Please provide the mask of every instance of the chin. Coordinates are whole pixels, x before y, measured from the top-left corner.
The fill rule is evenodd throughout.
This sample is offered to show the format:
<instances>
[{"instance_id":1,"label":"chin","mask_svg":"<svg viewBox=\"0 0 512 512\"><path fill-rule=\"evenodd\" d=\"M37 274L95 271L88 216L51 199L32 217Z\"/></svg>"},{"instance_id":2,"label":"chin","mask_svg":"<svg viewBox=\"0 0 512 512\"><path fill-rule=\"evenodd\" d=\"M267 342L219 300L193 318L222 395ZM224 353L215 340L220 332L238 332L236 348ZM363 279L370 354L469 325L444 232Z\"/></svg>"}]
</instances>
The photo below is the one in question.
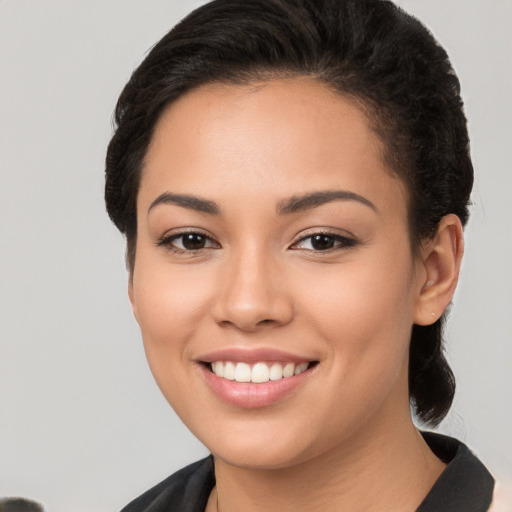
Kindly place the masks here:
<instances>
[{"instance_id":1,"label":"chin","mask_svg":"<svg viewBox=\"0 0 512 512\"><path fill-rule=\"evenodd\" d=\"M207 432L203 430L194 433L203 444L208 448L215 458L235 467L247 469L264 470L290 468L317 456L327 448L318 445L318 440L321 439L320 433L314 434L308 422L290 427L290 423L295 418L290 418L285 422L271 421L263 416L259 421L250 422L244 421L232 421L228 423L218 423Z\"/></svg>"},{"instance_id":2,"label":"chin","mask_svg":"<svg viewBox=\"0 0 512 512\"><path fill-rule=\"evenodd\" d=\"M245 445L240 445L240 447L220 447L220 450L211 452L216 460L221 460L225 463L232 466L244 469L259 470L276 470L289 468L307 460L308 458L305 454L300 452L296 447L293 453L288 450L283 450L267 444L266 448L258 447L252 447Z\"/></svg>"}]
</instances>

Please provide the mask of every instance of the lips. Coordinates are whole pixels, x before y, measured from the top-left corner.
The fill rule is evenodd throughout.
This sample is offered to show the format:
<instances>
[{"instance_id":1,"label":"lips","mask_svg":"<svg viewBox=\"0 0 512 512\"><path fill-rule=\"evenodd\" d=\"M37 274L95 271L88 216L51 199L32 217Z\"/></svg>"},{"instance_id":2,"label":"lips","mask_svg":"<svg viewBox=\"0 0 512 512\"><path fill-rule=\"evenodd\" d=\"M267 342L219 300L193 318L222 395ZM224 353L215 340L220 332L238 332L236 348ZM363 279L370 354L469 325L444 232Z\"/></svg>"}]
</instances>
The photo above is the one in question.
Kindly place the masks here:
<instances>
[{"instance_id":1,"label":"lips","mask_svg":"<svg viewBox=\"0 0 512 512\"><path fill-rule=\"evenodd\" d=\"M317 365L318 361L308 359L304 357L271 349L257 349L251 350L227 349L202 356L198 361L208 387L224 402L237 407L252 409L270 405L281 400L305 383Z\"/></svg>"}]
</instances>

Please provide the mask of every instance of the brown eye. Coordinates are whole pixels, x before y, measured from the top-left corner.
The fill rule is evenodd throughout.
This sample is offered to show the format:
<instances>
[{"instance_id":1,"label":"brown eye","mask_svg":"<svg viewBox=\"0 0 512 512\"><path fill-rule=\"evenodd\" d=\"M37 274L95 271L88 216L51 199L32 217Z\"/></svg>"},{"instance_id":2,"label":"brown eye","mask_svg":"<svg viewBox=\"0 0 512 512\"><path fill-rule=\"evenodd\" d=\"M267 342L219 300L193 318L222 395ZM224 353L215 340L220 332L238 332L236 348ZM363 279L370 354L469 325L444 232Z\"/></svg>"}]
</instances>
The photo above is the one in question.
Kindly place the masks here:
<instances>
[{"instance_id":1,"label":"brown eye","mask_svg":"<svg viewBox=\"0 0 512 512\"><path fill-rule=\"evenodd\" d=\"M311 237L311 245L314 250L322 251L330 249L334 247L336 240L331 236L323 234L319 234Z\"/></svg>"},{"instance_id":2,"label":"brown eye","mask_svg":"<svg viewBox=\"0 0 512 512\"><path fill-rule=\"evenodd\" d=\"M199 233L189 233L181 236L183 248L189 250L196 250L204 248L206 244L207 238Z\"/></svg>"},{"instance_id":3,"label":"brown eye","mask_svg":"<svg viewBox=\"0 0 512 512\"><path fill-rule=\"evenodd\" d=\"M295 250L304 250L316 252L326 252L332 250L341 250L357 245L357 240L336 234L330 233L314 233L314 234L304 237L291 247Z\"/></svg>"},{"instance_id":4,"label":"brown eye","mask_svg":"<svg viewBox=\"0 0 512 512\"><path fill-rule=\"evenodd\" d=\"M214 249L220 247L218 243L208 236L199 232L184 232L164 237L157 244L166 248L174 252L181 253L199 251L205 249Z\"/></svg>"}]
</instances>

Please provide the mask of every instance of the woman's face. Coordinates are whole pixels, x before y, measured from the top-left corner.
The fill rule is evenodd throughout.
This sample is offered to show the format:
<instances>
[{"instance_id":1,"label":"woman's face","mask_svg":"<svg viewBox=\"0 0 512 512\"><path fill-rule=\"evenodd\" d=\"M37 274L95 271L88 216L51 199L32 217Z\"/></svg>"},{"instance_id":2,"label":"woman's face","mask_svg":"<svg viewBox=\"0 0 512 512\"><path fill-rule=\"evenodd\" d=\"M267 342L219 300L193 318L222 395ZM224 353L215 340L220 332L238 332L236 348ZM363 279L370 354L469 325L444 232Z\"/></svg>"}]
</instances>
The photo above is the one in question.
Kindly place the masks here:
<instances>
[{"instance_id":1,"label":"woman's face","mask_svg":"<svg viewBox=\"0 0 512 512\"><path fill-rule=\"evenodd\" d=\"M172 104L159 120L145 161L138 200L138 239L130 298L141 329L148 361L160 389L186 425L218 457L234 465L265 468L290 466L328 452L347 451L360 440L409 417L407 381L409 338L425 273L420 263L413 258L408 235L406 199L403 183L384 167L381 144L362 113L346 99L313 80L276 80L247 86L209 85L193 91Z\"/></svg>"}]
</instances>

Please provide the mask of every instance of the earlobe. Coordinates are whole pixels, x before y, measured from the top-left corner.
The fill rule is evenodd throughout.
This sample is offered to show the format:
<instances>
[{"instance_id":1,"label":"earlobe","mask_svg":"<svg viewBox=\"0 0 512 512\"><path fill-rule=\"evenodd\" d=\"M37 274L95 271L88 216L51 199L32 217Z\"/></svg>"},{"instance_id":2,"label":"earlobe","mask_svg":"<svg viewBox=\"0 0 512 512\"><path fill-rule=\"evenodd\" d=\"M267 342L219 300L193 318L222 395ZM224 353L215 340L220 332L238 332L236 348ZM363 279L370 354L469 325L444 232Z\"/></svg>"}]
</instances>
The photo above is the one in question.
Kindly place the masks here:
<instances>
[{"instance_id":1,"label":"earlobe","mask_svg":"<svg viewBox=\"0 0 512 512\"><path fill-rule=\"evenodd\" d=\"M137 319L137 315L135 299L134 295L133 276L131 275L129 276L128 287L128 294L132 309L132 311L136 319Z\"/></svg>"},{"instance_id":2,"label":"earlobe","mask_svg":"<svg viewBox=\"0 0 512 512\"><path fill-rule=\"evenodd\" d=\"M416 308L414 322L419 325L430 325L439 319L451 300L457 284L463 252L463 232L460 220L455 214L449 214L441 219L435 236L425 244L422 250L422 264L424 268L426 279L419 292Z\"/></svg>"}]
</instances>

